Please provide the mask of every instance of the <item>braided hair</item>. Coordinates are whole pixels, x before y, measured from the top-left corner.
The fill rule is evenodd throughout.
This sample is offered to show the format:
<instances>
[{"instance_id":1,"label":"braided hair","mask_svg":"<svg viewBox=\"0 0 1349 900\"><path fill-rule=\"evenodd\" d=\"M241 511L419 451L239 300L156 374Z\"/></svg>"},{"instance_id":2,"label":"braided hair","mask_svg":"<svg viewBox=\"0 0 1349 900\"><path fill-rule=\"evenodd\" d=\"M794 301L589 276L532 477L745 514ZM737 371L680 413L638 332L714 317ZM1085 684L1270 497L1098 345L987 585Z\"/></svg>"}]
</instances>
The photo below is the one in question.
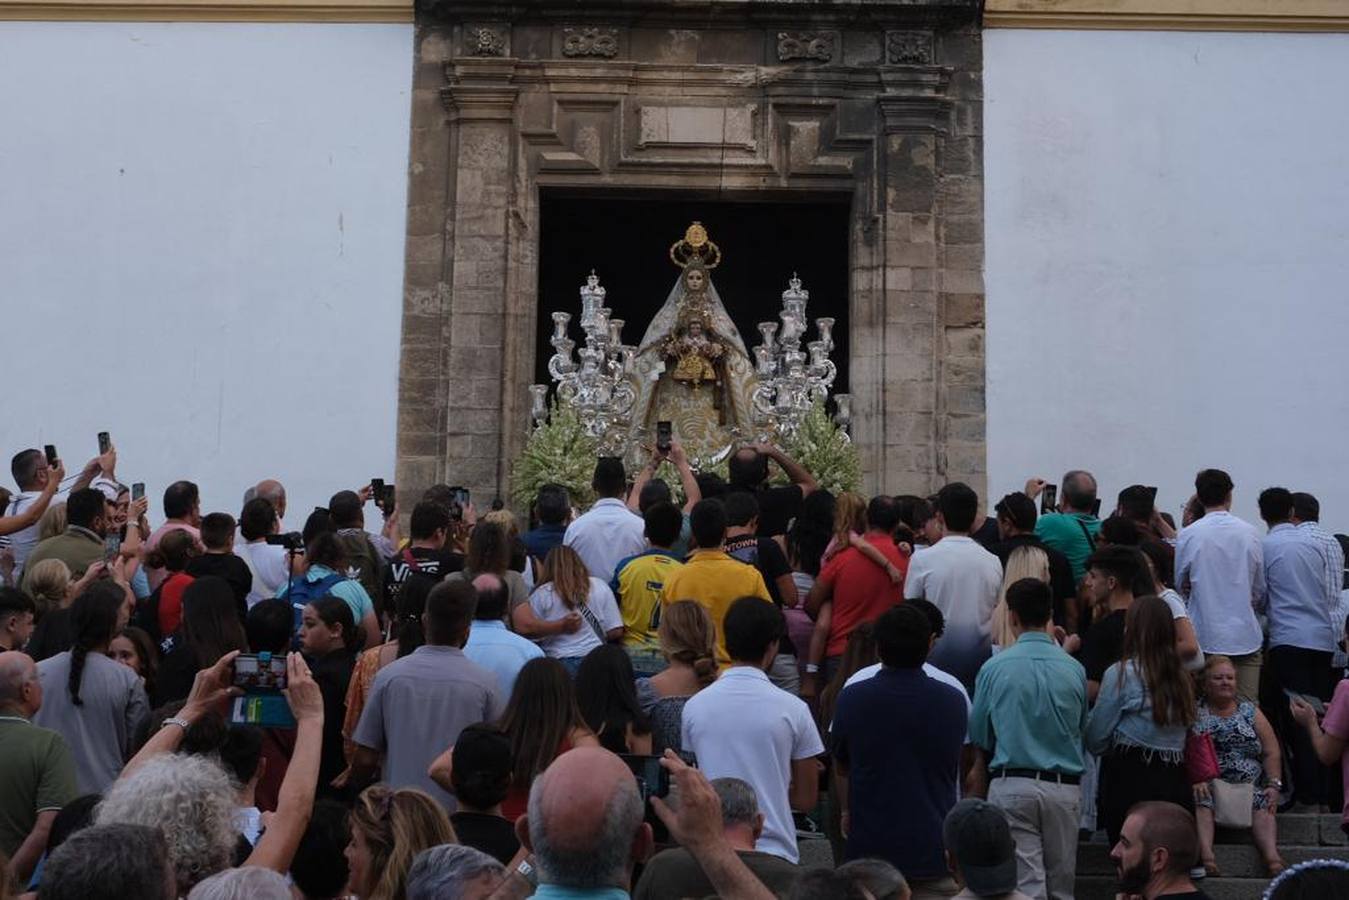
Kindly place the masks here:
<instances>
[{"instance_id":1,"label":"braided hair","mask_svg":"<svg viewBox=\"0 0 1349 900\"><path fill-rule=\"evenodd\" d=\"M70 610L74 640L71 652L68 687L72 703L77 706L83 706L80 690L87 655L92 651L99 650L107 646L119 630L119 616L126 602L126 593L120 585L106 579L94 582L75 599Z\"/></svg>"}]
</instances>

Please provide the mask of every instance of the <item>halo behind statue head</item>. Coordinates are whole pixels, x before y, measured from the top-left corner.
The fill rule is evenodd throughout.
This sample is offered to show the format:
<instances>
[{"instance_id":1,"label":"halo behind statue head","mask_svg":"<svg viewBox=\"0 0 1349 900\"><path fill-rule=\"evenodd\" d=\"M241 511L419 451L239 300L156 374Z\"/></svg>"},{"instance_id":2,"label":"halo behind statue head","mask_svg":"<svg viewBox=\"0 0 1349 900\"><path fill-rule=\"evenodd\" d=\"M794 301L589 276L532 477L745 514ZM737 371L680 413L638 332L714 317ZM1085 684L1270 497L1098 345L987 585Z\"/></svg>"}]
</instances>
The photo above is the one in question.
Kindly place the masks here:
<instances>
[{"instance_id":1,"label":"halo behind statue head","mask_svg":"<svg viewBox=\"0 0 1349 900\"><path fill-rule=\"evenodd\" d=\"M695 221L686 230L684 237L672 245L669 252L671 261L681 269L697 263L708 269L716 268L721 260L721 252L715 243L710 240L707 232L700 222Z\"/></svg>"}]
</instances>

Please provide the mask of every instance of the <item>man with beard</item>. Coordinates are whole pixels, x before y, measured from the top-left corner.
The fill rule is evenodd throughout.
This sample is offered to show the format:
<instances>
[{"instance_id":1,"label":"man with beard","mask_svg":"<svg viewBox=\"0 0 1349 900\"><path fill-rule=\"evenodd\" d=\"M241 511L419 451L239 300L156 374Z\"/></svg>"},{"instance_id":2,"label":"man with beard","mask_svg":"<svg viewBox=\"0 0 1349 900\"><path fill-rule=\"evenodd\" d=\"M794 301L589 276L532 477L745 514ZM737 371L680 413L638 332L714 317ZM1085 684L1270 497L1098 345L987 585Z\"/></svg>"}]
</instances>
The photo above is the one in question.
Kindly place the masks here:
<instances>
[{"instance_id":1,"label":"man with beard","mask_svg":"<svg viewBox=\"0 0 1349 900\"><path fill-rule=\"evenodd\" d=\"M1133 806L1121 827L1119 840L1109 855L1117 869L1119 892L1127 896L1138 896L1146 900L1209 900L1208 896L1194 886L1188 874L1198 858L1198 840L1194 816L1177 804L1163 801L1149 801Z\"/></svg>"}]
</instances>

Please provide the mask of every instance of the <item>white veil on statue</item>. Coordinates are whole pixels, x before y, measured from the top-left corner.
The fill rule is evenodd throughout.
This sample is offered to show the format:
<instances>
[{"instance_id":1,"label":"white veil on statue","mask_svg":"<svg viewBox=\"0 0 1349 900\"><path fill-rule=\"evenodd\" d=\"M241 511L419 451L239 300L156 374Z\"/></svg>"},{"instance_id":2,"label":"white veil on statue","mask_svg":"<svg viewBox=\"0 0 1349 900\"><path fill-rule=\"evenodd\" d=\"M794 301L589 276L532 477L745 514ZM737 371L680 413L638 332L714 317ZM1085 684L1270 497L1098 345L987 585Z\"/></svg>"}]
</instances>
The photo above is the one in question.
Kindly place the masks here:
<instances>
[{"instance_id":1,"label":"white veil on statue","mask_svg":"<svg viewBox=\"0 0 1349 900\"><path fill-rule=\"evenodd\" d=\"M663 306L651 321L639 345L634 367L637 397L633 407L632 426L639 434L663 418L672 421L676 435L691 456L709 463L752 432L752 394L757 378L750 356L712 281L709 272L720 262L720 252L696 221L670 251L671 259L682 269ZM681 333L688 318L701 319L708 338L720 345L716 384L689 384L673 378L668 364L668 340Z\"/></svg>"}]
</instances>

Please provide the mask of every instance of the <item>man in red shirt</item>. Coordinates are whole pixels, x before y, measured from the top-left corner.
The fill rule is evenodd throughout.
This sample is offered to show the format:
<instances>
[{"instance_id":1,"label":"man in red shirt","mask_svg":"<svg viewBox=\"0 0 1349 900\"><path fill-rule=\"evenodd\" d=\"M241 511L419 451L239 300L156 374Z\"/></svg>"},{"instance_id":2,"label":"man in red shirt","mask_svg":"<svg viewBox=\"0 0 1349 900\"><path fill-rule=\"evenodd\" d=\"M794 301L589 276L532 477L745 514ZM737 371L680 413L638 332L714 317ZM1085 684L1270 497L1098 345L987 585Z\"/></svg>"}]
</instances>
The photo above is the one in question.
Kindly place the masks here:
<instances>
[{"instance_id":1,"label":"man in red shirt","mask_svg":"<svg viewBox=\"0 0 1349 900\"><path fill-rule=\"evenodd\" d=\"M903 601L903 579L893 580L887 570L857 548L849 547L831 557L821 571L805 602L806 612L816 618L826 603L832 605L823 671L823 684L831 682L852 631L863 622L873 622L885 611ZM867 532L862 538L901 573L907 573L908 561L895 544L895 533L901 520L899 507L894 498L882 495L871 499L867 511Z\"/></svg>"}]
</instances>

